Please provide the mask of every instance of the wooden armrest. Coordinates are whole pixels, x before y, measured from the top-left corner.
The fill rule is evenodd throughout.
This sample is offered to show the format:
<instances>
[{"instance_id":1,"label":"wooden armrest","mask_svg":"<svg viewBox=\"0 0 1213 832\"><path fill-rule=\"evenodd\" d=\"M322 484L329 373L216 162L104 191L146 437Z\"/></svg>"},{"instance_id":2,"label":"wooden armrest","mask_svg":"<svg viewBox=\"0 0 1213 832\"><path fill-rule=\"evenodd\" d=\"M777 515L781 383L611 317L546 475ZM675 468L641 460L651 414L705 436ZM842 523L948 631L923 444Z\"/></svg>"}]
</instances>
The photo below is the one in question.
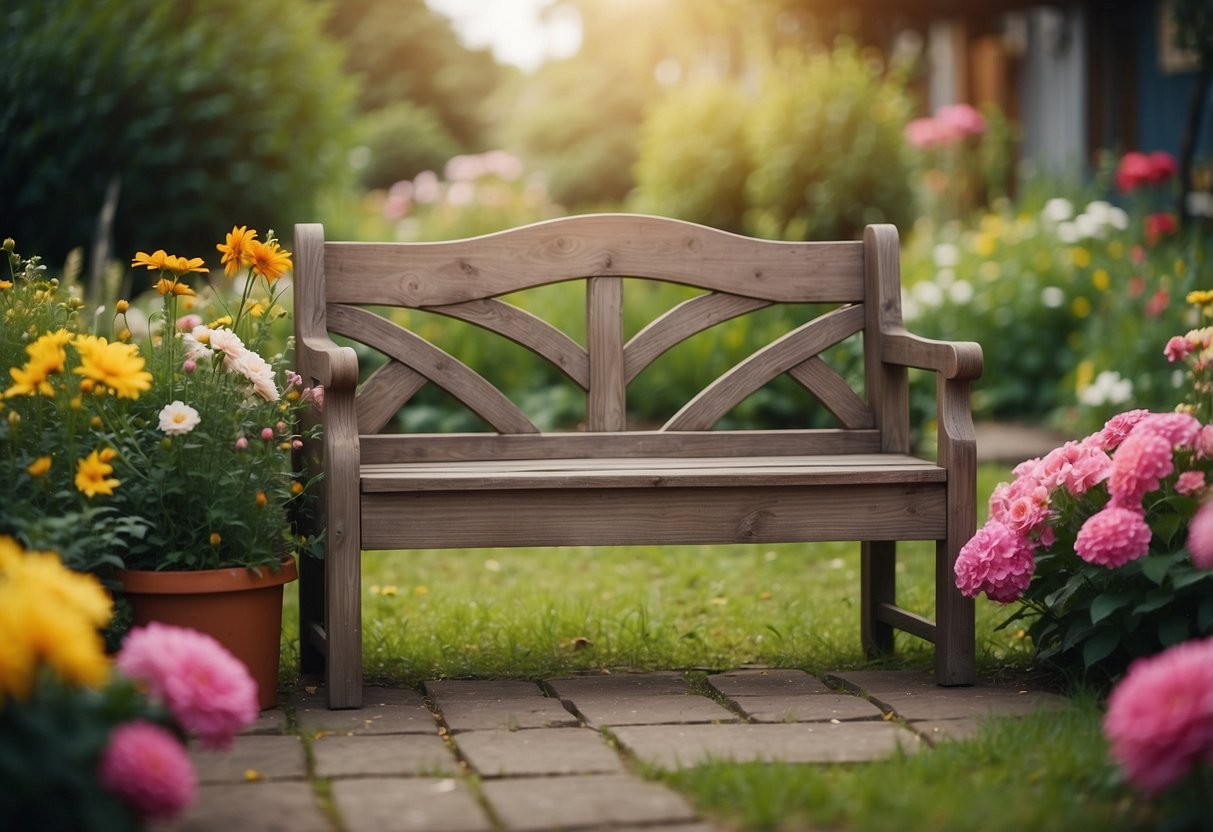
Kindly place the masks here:
<instances>
[{"instance_id":1,"label":"wooden armrest","mask_svg":"<svg viewBox=\"0 0 1213 832\"><path fill-rule=\"evenodd\" d=\"M357 386L358 378L357 356L353 348L340 346L324 336L307 336L297 341L297 349L307 352L309 366L313 368L313 374L316 380L330 390L352 390Z\"/></svg>"},{"instance_id":2,"label":"wooden armrest","mask_svg":"<svg viewBox=\"0 0 1213 832\"><path fill-rule=\"evenodd\" d=\"M882 337L881 354L882 360L899 365L938 372L948 379L976 379L982 374L983 358L980 345L974 342L956 342L935 340L921 337L903 330L899 332L887 333Z\"/></svg>"}]
</instances>

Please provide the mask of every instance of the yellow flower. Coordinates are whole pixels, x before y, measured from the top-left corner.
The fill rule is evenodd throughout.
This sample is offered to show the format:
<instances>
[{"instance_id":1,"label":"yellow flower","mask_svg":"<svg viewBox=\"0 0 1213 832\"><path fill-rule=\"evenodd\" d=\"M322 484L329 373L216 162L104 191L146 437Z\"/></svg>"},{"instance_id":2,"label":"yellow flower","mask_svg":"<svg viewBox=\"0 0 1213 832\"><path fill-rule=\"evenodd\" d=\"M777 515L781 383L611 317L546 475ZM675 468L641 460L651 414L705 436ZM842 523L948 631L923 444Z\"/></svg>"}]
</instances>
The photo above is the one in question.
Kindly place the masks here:
<instances>
[{"instance_id":1,"label":"yellow flower","mask_svg":"<svg viewBox=\"0 0 1213 832\"><path fill-rule=\"evenodd\" d=\"M259 507L263 507L267 505L268 501L267 494L263 491L259 490L256 494L255 499L256 503Z\"/></svg>"},{"instance_id":2,"label":"yellow flower","mask_svg":"<svg viewBox=\"0 0 1213 832\"><path fill-rule=\"evenodd\" d=\"M253 272L264 277L272 284L287 271L292 268L291 257L290 253L280 248L278 244L273 242L267 243L253 240L249 242L248 247L243 254L243 260L246 265L250 266Z\"/></svg>"},{"instance_id":3,"label":"yellow flower","mask_svg":"<svg viewBox=\"0 0 1213 832\"><path fill-rule=\"evenodd\" d=\"M73 337L66 329L60 329L43 335L25 348L30 359L20 368L10 368L10 374L16 383L3 393L5 397L20 395L32 395L36 392L49 396L53 395L53 389L48 381L49 376L64 369L66 358L64 347Z\"/></svg>"},{"instance_id":4,"label":"yellow flower","mask_svg":"<svg viewBox=\"0 0 1213 832\"><path fill-rule=\"evenodd\" d=\"M195 291L187 284L183 283L176 279L162 278L153 286L160 295L164 296L169 294L190 296L195 295Z\"/></svg>"},{"instance_id":5,"label":"yellow flower","mask_svg":"<svg viewBox=\"0 0 1213 832\"><path fill-rule=\"evenodd\" d=\"M226 236L226 242L216 245L217 250L222 253L221 263L224 267L225 274L229 277L235 277L243 263L246 250L256 238L257 231L249 229L245 226L234 227Z\"/></svg>"},{"instance_id":6,"label":"yellow flower","mask_svg":"<svg viewBox=\"0 0 1213 832\"><path fill-rule=\"evenodd\" d=\"M978 235L974 244L974 250L981 258L988 258L995 252L997 245L997 238L993 233L986 231Z\"/></svg>"},{"instance_id":7,"label":"yellow flower","mask_svg":"<svg viewBox=\"0 0 1213 832\"><path fill-rule=\"evenodd\" d=\"M1124 247L1122 242L1118 240L1113 240L1108 243L1107 251L1109 255L1114 259L1121 259L1124 252Z\"/></svg>"},{"instance_id":8,"label":"yellow flower","mask_svg":"<svg viewBox=\"0 0 1213 832\"><path fill-rule=\"evenodd\" d=\"M136 345L118 342L111 343L100 337L87 335L78 335L72 343L81 356L81 365L72 371L107 386L119 397L136 399L141 392L150 389L153 378L151 374L144 370L145 362Z\"/></svg>"},{"instance_id":9,"label":"yellow flower","mask_svg":"<svg viewBox=\"0 0 1213 832\"><path fill-rule=\"evenodd\" d=\"M1110 282L1110 277L1107 270L1101 268L1095 270L1092 276L1092 282L1095 288L1100 291L1105 291L1109 288Z\"/></svg>"},{"instance_id":10,"label":"yellow flower","mask_svg":"<svg viewBox=\"0 0 1213 832\"><path fill-rule=\"evenodd\" d=\"M222 327L230 327L232 323L232 317L229 315L224 315L206 324L209 329L214 329Z\"/></svg>"},{"instance_id":11,"label":"yellow flower","mask_svg":"<svg viewBox=\"0 0 1213 832\"><path fill-rule=\"evenodd\" d=\"M11 281L5 280L0 280L0 290L10 290L14 285Z\"/></svg>"},{"instance_id":12,"label":"yellow flower","mask_svg":"<svg viewBox=\"0 0 1213 832\"><path fill-rule=\"evenodd\" d=\"M1089 250L1083 247L1074 247L1071 251L1071 255L1074 265L1080 268L1085 268L1089 266L1091 262L1091 254Z\"/></svg>"},{"instance_id":13,"label":"yellow flower","mask_svg":"<svg viewBox=\"0 0 1213 832\"><path fill-rule=\"evenodd\" d=\"M26 470L31 477L39 477L47 473L51 467L52 463L52 457L45 455L39 457L27 466Z\"/></svg>"},{"instance_id":14,"label":"yellow flower","mask_svg":"<svg viewBox=\"0 0 1213 832\"><path fill-rule=\"evenodd\" d=\"M126 313L129 308L129 303L126 299L121 299L116 302L116 309L117 313L122 314Z\"/></svg>"},{"instance_id":15,"label":"yellow flower","mask_svg":"<svg viewBox=\"0 0 1213 832\"><path fill-rule=\"evenodd\" d=\"M47 601L82 617L91 625L98 628L106 625L112 616L112 599L94 576L73 571L64 567L56 554L49 552L26 552L20 568L21 580L36 585Z\"/></svg>"},{"instance_id":16,"label":"yellow flower","mask_svg":"<svg viewBox=\"0 0 1213 832\"><path fill-rule=\"evenodd\" d=\"M169 256L164 250L157 250L150 255L141 251L137 252L132 261L131 265L135 267L140 266L145 266L150 270L164 270Z\"/></svg>"},{"instance_id":17,"label":"yellow flower","mask_svg":"<svg viewBox=\"0 0 1213 832\"><path fill-rule=\"evenodd\" d=\"M185 274L192 272L206 273L210 270L204 267L202 258L188 258L170 255L165 260L165 267L179 277Z\"/></svg>"},{"instance_id":18,"label":"yellow flower","mask_svg":"<svg viewBox=\"0 0 1213 832\"><path fill-rule=\"evenodd\" d=\"M292 494L296 495L300 494L304 491L304 487L302 483L298 481L293 481L290 488Z\"/></svg>"},{"instance_id":19,"label":"yellow flower","mask_svg":"<svg viewBox=\"0 0 1213 832\"><path fill-rule=\"evenodd\" d=\"M113 471L113 467L101 459L99 452L94 450L86 457L78 461L75 483L78 490L90 498L98 494L107 495L113 495L113 489L120 485L120 481L109 476Z\"/></svg>"},{"instance_id":20,"label":"yellow flower","mask_svg":"<svg viewBox=\"0 0 1213 832\"><path fill-rule=\"evenodd\" d=\"M1079 296L1072 301L1071 310L1075 317L1081 319L1087 317L1091 311L1091 305L1089 300L1085 297Z\"/></svg>"},{"instance_id":21,"label":"yellow flower","mask_svg":"<svg viewBox=\"0 0 1213 832\"><path fill-rule=\"evenodd\" d=\"M1202 305L1213 302L1213 290L1196 290L1188 293L1186 297L1186 303L1194 305Z\"/></svg>"},{"instance_id":22,"label":"yellow flower","mask_svg":"<svg viewBox=\"0 0 1213 832\"><path fill-rule=\"evenodd\" d=\"M209 536L209 542L211 546L217 546L221 543L222 539L221 535L217 532L212 532Z\"/></svg>"}]
</instances>

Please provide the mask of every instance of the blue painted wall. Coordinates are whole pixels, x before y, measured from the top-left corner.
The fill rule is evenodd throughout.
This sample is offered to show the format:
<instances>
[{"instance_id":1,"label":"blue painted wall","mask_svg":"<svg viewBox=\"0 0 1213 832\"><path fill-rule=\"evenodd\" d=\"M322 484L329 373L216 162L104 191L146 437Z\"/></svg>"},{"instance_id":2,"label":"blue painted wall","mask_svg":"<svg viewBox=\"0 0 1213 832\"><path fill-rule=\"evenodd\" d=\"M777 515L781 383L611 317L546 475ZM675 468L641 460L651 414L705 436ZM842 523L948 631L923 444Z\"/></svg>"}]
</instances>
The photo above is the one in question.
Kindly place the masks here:
<instances>
[{"instance_id":1,"label":"blue painted wall","mask_svg":"<svg viewBox=\"0 0 1213 832\"><path fill-rule=\"evenodd\" d=\"M1196 73L1164 74L1159 61L1159 0L1147 0L1137 3L1138 25L1138 149L1145 151L1163 150L1177 155L1186 119ZM1204 117L1197 145L1197 159L1213 157L1213 99L1206 102Z\"/></svg>"}]
</instances>

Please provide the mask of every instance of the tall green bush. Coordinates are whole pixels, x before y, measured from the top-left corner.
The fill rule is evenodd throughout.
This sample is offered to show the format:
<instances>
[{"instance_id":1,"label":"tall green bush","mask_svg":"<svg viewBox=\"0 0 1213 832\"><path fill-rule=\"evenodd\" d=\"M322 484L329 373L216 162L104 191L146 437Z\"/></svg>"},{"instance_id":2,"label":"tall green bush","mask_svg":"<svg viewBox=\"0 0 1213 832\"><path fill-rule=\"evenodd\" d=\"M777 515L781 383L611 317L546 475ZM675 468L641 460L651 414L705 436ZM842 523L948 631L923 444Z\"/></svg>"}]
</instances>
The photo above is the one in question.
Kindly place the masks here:
<instances>
[{"instance_id":1,"label":"tall green bush","mask_svg":"<svg viewBox=\"0 0 1213 832\"><path fill-rule=\"evenodd\" d=\"M750 117L747 146L754 167L747 186L747 227L760 236L784 239L835 239L856 237L868 222L890 222L906 227L914 216L914 194L910 185L909 166L903 133L912 106L899 72L886 72L876 60L848 41L841 41L831 50L808 54L784 52L764 76Z\"/></svg>"},{"instance_id":2,"label":"tall green bush","mask_svg":"<svg viewBox=\"0 0 1213 832\"><path fill-rule=\"evenodd\" d=\"M439 171L448 160L459 153L460 145L443 124L438 114L432 110L409 101L401 101L367 114L360 122L361 145L367 152L366 164L360 171L361 184L368 188L386 188L399 181L409 179L426 170Z\"/></svg>"},{"instance_id":3,"label":"tall green bush","mask_svg":"<svg viewBox=\"0 0 1213 832\"><path fill-rule=\"evenodd\" d=\"M318 191L342 170L353 89L341 73L341 51L321 36L323 7L310 3L281 4L272 0L128 0L116 4L89 0L9 0L0 16L0 54L4 55L0 95L0 227L51 262L60 262L70 248L90 244L107 191L117 187L113 250L122 252L163 247L195 255L213 249L215 235L238 218L254 226L283 228L308 217Z\"/></svg>"}]
</instances>

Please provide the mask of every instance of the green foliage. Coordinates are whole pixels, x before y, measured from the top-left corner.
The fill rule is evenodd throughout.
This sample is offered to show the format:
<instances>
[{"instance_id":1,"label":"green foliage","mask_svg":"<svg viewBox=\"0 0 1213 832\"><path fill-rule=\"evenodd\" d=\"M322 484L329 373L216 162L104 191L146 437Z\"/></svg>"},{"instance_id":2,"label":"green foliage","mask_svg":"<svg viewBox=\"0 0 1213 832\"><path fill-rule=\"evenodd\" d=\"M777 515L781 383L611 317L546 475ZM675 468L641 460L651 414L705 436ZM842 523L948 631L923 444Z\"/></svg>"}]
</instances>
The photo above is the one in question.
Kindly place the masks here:
<instances>
[{"instance_id":1,"label":"green foliage","mask_svg":"<svg viewBox=\"0 0 1213 832\"><path fill-rule=\"evenodd\" d=\"M680 88L664 97L649 113L642 127L639 143L639 156L635 171L637 190L631 198L638 209L645 212L675 217L727 230L741 231L745 209L745 189L751 163L744 152L746 131L750 108L747 94L739 85L716 83Z\"/></svg>"},{"instance_id":2,"label":"green foliage","mask_svg":"<svg viewBox=\"0 0 1213 832\"><path fill-rule=\"evenodd\" d=\"M0 51L5 55L5 71L0 74L0 182L0 226L53 262L60 262L71 248L90 245L110 184L119 187L113 229L115 252L163 246L175 250L213 250L213 236L233 216L243 216L259 227L284 227L309 217L318 191L338 178L344 162L352 89L340 72L341 52L321 35L322 7L311 3L282 4L268 0L190 0L175 3L141 0L113 4L79 0L17 0L7 5L0 26Z\"/></svg>"},{"instance_id":3,"label":"green foliage","mask_svg":"<svg viewBox=\"0 0 1213 832\"><path fill-rule=\"evenodd\" d=\"M437 114L432 110L407 101L400 101L367 114L361 121L361 143L366 149L367 161L359 172L360 183L367 188L386 188L398 181L410 179L424 170L440 170L447 160L456 155L460 149L459 143L448 131Z\"/></svg>"},{"instance_id":4,"label":"green foliage","mask_svg":"<svg viewBox=\"0 0 1213 832\"><path fill-rule=\"evenodd\" d=\"M783 53L762 79L759 94L749 118L748 151L754 168L747 185L747 227L756 235L780 239L841 239L857 237L868 222L891 222L905 228L915 215L914 195L909 183L909 164L903 134L911 106L903 78L895 72L887 73L870 56L844 40L831 51L819 51L807 56L792 52Z\"/></svg>"}]
</instances>

